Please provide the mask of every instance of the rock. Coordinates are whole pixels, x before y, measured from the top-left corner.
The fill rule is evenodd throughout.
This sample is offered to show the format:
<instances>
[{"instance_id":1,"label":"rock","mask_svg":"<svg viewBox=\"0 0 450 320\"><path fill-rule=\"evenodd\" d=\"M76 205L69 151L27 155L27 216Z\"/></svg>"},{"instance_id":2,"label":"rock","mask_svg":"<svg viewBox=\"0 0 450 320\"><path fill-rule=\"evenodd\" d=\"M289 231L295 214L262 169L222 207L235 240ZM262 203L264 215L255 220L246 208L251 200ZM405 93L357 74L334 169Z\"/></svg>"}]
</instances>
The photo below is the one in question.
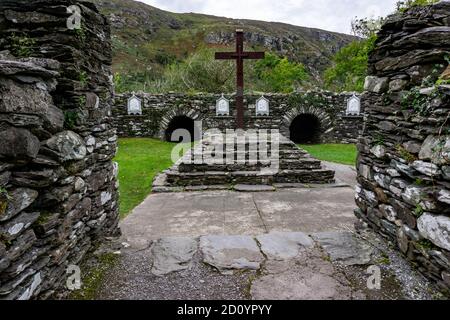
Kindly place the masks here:
<instances>
[{"instance_id":1,"label":"rock","mask_svg":"<svg viewBox=\"0 0 450 320\"><path fill-rule=\"evenodd\" d=\"M40 271L33 276L33 280L31 284L22 294L17 300L29 300L33 295L36 290L41 284L42 282L41 275Z\"/></svg>"},{"instance_id":2,"label":"rock","mask_svg":"<svg viewBox=\"0 0 450 320\"><path fill-rule=\"evenodd\" d=\"M34 223L38 219L40 214L38 212L34 213L23 213L1 225L0 226L0 238L6 241L11 241L17 238L20 234Z\"/></svg>"},{"instance_id":3,"label":"rock","mask_svg":"<svg viewBox=\"0 0 450 320\"><path fill-rule=\"evenodd\" d=\"M412 185L408 185L404 190L402 196L403 200L410 204L411 206L415 206L419 205L423 208L427 210L432 210L436 209L436 204L431 195L432 189L425 187L421 187Z\"/></svg>"},{"instance_id":4,"label":"rock","mask_svg":"<svg viewBox=\"0 0 450 320\"><path fill-rule=\"evenodd\" d=\"M370 178L371 180L372 176L371 167L367 165L360 163L359 168L359 174L363 177L369 180Z\"/></svg>"},{"instance_id":5,"label":"rock","mask_svg":"<svg viewBox=\"0 0 450 320\"><path fill-rule=\"evenodd\" d=\"M370 245L355 236L349 232L325 232L321 233L312 234L312 238L319 243L319 244L330 257L331 261L339 261L346 265L365 265L370 263L373 249Z\"/></svg>"},{"instance_id":6,"label":"rock","mask_svg":"<svg viewBox=\"0 0 450 320\"><path fill-rule=\"evenodd\" d=\"M377 145L370 149L370 152L376 156L378 158L384 158L386 154L386 150L385 150L384 146L380 145Z\"/></svg>"},{"instance_id":7,"label":"rock","mask_svg":"<svg viewBox=\"0 0 450 320\"><path fill-rule=\"evenodd\" d=\"M364 90L376 93L381 93L385 92L388 88L389 84L388 82L388 78L380 78L373 76L367 76L365 79Z\"/></svg>"},{"instance_id":8,"label":"rock","mask_svg":"<svg viewBox=\"0 0 450 320\"><path fill-rule=\"evenodd\" d=\"M396 80L392 80L389 84L389 91L400 91L404 89L409 83L407 80L401 79L394 79Z\"/></svg>"},{"instance_id":9,"label":"rock","mask_svg":"<svg viewBox=\"0 0 450 320\"><path fill-rule=\"evenodd\" d=\"M5 221L12 218L22 211L28 207L34 202L38 195L38 192L32 189L26 188L20 188L12 190L8 193L9 197L8 204L4 213L0 212L0 221Z\"/></svg>"},{"instance_id":10,"label":"rock","mask_svg":"<svg viewBox=\"0 0 450 320\"><path fill-rule=\"evenodd\" d=\"M413 154L417 154L419 153L421 148L421 144L417 142L413 141L409 141L404 143L403 142L403 146L405 150Z\"/></svg>"},{"instance_id":11,"label":"rock","mask_svg":"<svg viewBox=\"0 0 450 320\"><path fill-rule=\"evenodd\" d=\"M380 121L376 126L380 129L387 132L391 132L397 129L397 126L393 123L389 121Z\"/></svg>"},{"instance_id":12,"label":"rock","mask_svg":"<svg viewBox=\"0 0 450 320\"><path fill-rule=\"evenodd\" d=\"M443 189L439 191L438 196L438 201L441 201L439 202L450 204L450 191Z\"/></svg>"},{"instance_id":13,"label":"rock","mask_svg":"<svg viewBox=\"0 0 450 320\"><path fill-rule=\"evenodd\" d=\"M104 205L112 199L112 194L109 192L105 192L107 191L101 193L101 195L100 202L101 200L101 205Z\"/></svg>"},{"instance_id":14,"label":"rock","mask_svg":"<svg viewBox=\"0 0 450 320\"><path fill-rule=\"evenodd\" d=\"M51 138L44 142L47 147L56 152L61 161L65 162L66 161L81 160L85 158L87 151L85 146L84 141L79 135L71 131L66 131L58 133Z\"/></svg>"},{"instance_id":15,"label":"rock","mask_svg":"<svg viewBox=\"0 0 450 320\"><path fill-rule=\"evenodd\" d=\"M421 235L425 238L429 240L434 244L439 247L450 251L450 217L441 215L436 215L429 213L425 213L417 220L417 226Z\"/></svg>"},{"instance_id":16,"label":"rock","mask_svg":"<svg viewBox=\"0 0 450 320\"><path fill-rule=\"evenodd\" d=\"M439 167L434 164L429 162L419 161L415 161L412 163L412 167L421 173L426 175L429 176L436 176L440 174L440 172Z\"/></svg>"},{"instance_id":17,"label":"rock","mask_svg":"<svg viewBox=\"0 0 450 320\"><path fill-rule=\"evenodd\" d=\"M450 163L450 136L443 136L439 137L431 135L429 135L425 140L422 145L421 149L419 153L419 160L430 160L436 164L445 164Z\"/></svg>"},{"instance_id":18,"label":"rock","mask_svg":"<svg viewBox=\"0 0 450 320\"><path fill-rule=\"evenodd\" d=\"M388 221L395 222L397 218L397 213L393 207L389 205L380 205L380 209L383 215Z\"/></svg>"},{"instance_id":19,"label":"rock","mask_svg":"<svg viewBox=\"0 0 450 320\"><path fill-rule=\"evenodd\" d=\"M36 157L38 153L40 148L40 144L39 139L26 129L10 127L4 130L0 131L0 157L9 158L17 160L26 160L31 159Z\"/></svg>"},{"instance_id":20,"label":"rock","mask_svg":"<svg viewBox=\"0 0 450 320\"><path fill-rule=\"evenodd\" d=\"M450 166L442 166L441 168L443 175L445 179L450 180Z\"/></svg>"},{"instance_id":21,"label":"rock","mask_svg":"<svg viewBox=\"0 0 450 320\"><path fill-rule=\"evenodd\" d=\"M306 256L298 261L298 265L288 266L287 270L281 273L273 272L269 270L269 274L264 274L252 281L250 292L252 299L257 300L345 300L353 298L351 287L343 275L335 273L330 262L326 261L320 257L312 257Z\"/></svg>"},{"instance_id":22,"label":"rock","mask_svg":"<svg viewBox=\"0 0 450 320\"><path fill-rule=\"evenodd\" d=\"M200 249L203 255L203 261L218 269L221 273L230 274L233 269L242 270L258 270L264 258L254 239L249 236L227 236L213 235L211 236L204 236L200 238Z\"/></svg>"},{"instance_id":23,"label":"rock","mask_svg":"<svg viewBox=\"0 0 450 320\"><path fill-rule=\"evenodd\" d=\"M441 73L440 79L445 80L450 80L450 65L448 66L447 67L442 74Z\"/></svg>"},{"instance_id":24,"label":"rock","mask_svg":"<svg viewBox=\"0 0 450 320\"><path fill-rule=\"evenodd\" d=\"M155 275L160 276L168 274L172 272L183 270L190 268L191 261L197 250L197 241L190 238L182 237L170 237L168 238L163 238L157 241L152 248L153 264L151 272Z\"/></svg>"},{"instance_id":25,"label":"rock","mask_svg":"<svg viewBox=\"0 0 450 320\"><path fill-rule=\"evenodd\" d=\"M307 235L303 233L299 232L272 232L268 234L261 235L256 238L259 243L261 247L262 252L270 259L279 260L286 260L294 258L298 256L300 251L306 248L310 248L314 246L314 243L311 238Z\"/></svg>"}]
</instances>

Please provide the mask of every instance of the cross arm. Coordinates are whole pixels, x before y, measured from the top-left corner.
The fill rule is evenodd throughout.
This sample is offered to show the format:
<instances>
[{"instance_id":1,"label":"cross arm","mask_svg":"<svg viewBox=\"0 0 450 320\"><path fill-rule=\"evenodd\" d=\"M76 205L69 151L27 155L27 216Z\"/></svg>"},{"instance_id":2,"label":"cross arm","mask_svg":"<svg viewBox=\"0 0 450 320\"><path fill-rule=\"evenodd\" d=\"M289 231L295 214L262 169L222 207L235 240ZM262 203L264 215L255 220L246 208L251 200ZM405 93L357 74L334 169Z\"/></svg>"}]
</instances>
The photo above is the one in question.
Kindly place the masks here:
<instances>
[{"instance_id":1,"label":"cross arm","mask_svg":"<svg viewBox=\"0 0 450 320\"><path fill-rule=\"evenodd\" d=\"M220 60L225 60L236 59L232 52L216 52L215 55L215 59Z\"/></svg>"},{"instance_id":2,"label":"cross arm","mask_svg":"<svg viewBox=\"0 0 450 320\"><path fill-rule=\"evenodd\" d=\"M263 52L246 52L244 58L245 59L264 59L265 57L265 53Z\"/></svg>"}]
</instances>

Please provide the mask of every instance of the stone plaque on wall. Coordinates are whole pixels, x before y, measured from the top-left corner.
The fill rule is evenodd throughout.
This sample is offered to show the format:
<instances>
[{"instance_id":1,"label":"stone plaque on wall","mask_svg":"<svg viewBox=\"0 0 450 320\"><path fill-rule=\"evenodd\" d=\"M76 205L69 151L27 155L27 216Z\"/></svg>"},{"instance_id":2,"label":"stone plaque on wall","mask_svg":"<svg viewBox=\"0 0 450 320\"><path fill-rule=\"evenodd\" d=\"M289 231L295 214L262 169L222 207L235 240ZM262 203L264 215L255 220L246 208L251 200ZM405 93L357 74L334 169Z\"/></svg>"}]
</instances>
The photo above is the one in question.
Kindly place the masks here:
<instances>
[{"instance_id":1,"label":"stone plaque on wall","mask_svg":"<svg viewBox=\"0 0 450 320\"><path fill-rule=\"evenodd\" d=\"M347 106L346 115L360 115L360 98L353 94L353 95L347 102Z\"/></svg>"},{"instance_id":2,"label":"stone plaque on wall","mask_svg":"<svg viewBox=\"0 0 450 320\"><path fill-rule=\"evenodd\" d=\"M134 95L128 99L128 114L131 115L142 115L142 104L140 99Z\"/></svg>"},{"instance_id":3,"label":"stone plaque on wall","mask_svg":"<svg viewBox=\"0 0 450 320\"><path fill-rule=\"evenodd\" d=\"M256 103L256 115L259 116L269 116L269 100L263 96L257 100Z\"/></svg>"},{"instance_id":4,"label":"stone plaque on wall","mask_svg":"<svg viewBox=\"0 0 450 320\"><path fill-rule=\"evenodd\" d=\"M216 103L216 115L219 116L229 116L229 100L225 98L223 94L222 94L221 98L218 99Z\"/></svg>"}]
</instances>

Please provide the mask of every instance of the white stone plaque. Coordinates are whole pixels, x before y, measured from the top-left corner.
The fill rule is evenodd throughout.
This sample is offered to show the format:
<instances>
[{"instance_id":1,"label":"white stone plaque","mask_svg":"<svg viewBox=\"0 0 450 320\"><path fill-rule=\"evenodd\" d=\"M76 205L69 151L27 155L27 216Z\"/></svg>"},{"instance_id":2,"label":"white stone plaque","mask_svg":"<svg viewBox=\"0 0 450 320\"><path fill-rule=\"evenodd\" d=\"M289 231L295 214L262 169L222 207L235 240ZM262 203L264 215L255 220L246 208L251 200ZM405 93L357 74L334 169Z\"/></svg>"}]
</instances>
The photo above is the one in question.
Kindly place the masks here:
<instances>
[{"instance_id":1,"label":"white stone plaque","mask_svg":"<svg viewBox=\"0 0 450 320\"><path fill-rule=\"evenodd\" d=\"M218 99L216 103L216 115L219 116L229 116L229 100L225 98L223 94L222 94L221 98Z\"/></svg>"},{"instance_id":2,"label":"white stone plaque","mask_svg":"<svg viewBox=\"0 0 450 320\"><path fill-rule=\"evenodd\" d=\"M142 104L140 99L134 95L128 99L128 114L131 115L142 115Z\"/></svg>"},{"instance_id":3,"label":"white stone plaque","mask_svg":"<svg viewBox=\"0 0 450 320\"><path fill-rule=\"evenodd\" d=\"M257 100L256 103L256 115L259 116L269 116L269 100L263 96Z\"/></svg>"},{"instance_id":4,"label":"white stone plaque","mask_svg":"<svg viewBox=\"0 0 450 320\"><path fill-rule=\"evenodd\" d=\"M346 115L360 115L360 98L353 94L353 95L347 102L347 106Z\"/></svg>"}]
</instances>

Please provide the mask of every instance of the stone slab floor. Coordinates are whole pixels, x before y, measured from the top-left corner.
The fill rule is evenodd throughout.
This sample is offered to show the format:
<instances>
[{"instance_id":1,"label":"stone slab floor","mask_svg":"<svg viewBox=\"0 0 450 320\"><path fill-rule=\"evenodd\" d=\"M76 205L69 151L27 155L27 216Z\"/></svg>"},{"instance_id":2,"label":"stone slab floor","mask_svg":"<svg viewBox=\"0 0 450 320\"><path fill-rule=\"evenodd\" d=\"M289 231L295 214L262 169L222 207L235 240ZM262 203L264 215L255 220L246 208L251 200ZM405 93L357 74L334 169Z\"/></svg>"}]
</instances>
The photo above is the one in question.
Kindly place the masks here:
<instances>
[{"instance_id":1,"label":"stone slab floor","mask_svg":"<svg viewBox=\"0 0 450 320\"><path fill-rule=\"evenodd\" d=\"M128 216L121 224L123 235L117 261L107 273L97 292L96 299L223 299L228 300L251 299L429 299L439 297L429 282L412 269L406 261L382 239L369 231L357 235L354 230L354 169L344 165L327 164L336 170L338 180L350 186L333 188L329 187L284 189L273 192L255 192L243 193L227 191L157 194L151 195ZM367 287L371 266L376 266L381 270L380 287Z\"/></svg>"}]
</instances>

